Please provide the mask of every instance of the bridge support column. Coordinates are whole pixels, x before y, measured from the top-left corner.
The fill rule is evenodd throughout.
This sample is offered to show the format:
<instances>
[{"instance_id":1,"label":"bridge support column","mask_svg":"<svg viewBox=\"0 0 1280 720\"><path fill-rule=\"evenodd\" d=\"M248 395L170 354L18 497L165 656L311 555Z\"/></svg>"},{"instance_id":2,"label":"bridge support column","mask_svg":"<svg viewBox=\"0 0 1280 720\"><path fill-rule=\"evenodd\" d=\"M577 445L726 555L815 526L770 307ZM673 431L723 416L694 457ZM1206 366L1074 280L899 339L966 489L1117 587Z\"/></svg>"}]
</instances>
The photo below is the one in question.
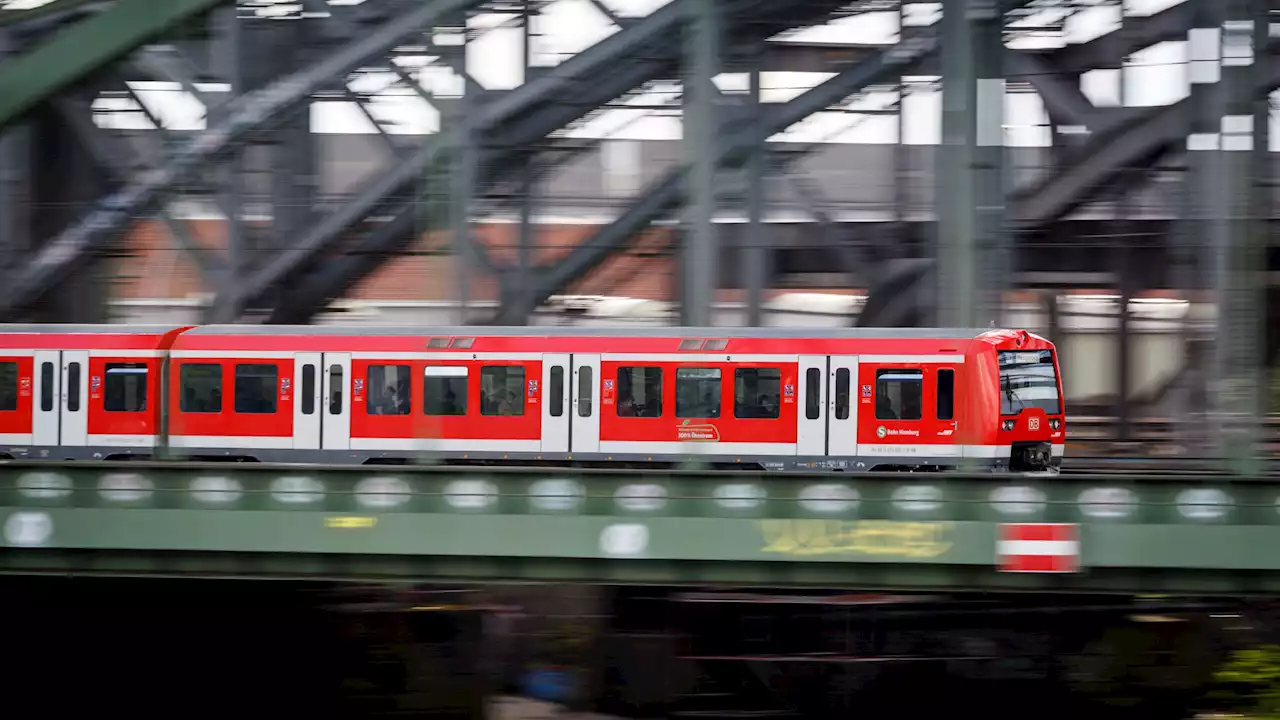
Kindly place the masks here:
<instances>
[{"instance_id":1,"label":"bridge support column","mask_svg":"<svg viewBox=\"0 0 1280 720\"><path fill-rule=\"evenodd\" d=\"M763 326L762 303L768 270L769 250L763 224L764 207L766 203L764 192L764 176L767 152L763 135L758 129L754 134L757 144L751 149L744 171L746 175L746 214L748 218L748 226L744 235L746 244L743 261L747 308L746 326L756 327ZM753 123L759 128L760 122L761 61L757 59L750 73L749 110ZM761 43L757 58L766 50Z\"/></svg>"},{"instance_id":2,"label":"bridge support column","mask_svg":"<svg viewBox=\"0 0 1280 720\"><path fill-rule=\"evenodd\" d=\"M1192 26L1188 33L1188 70L1189 86L1187 150L1184 209L1175 261L1175 281L1192 292L1192 297L1199 302L1217 302L1212 292L1219 280L1203 271L1211 257L1204 247L1216 209L1213 200L1220 170L1218 166L1219 154L1212 151L1217 147L1219 120L1215 115L1220 61L1216 33L1221 21L1218 4L1212 0L1190 0L1196 3ZM1181 414L1185 424L1183 441L1191 453L1219 452L1213 423L1208 421L1212 402L1208 397L1216 370L1214 359L1196 350L1197 339L1191 322L1184 324L1185 359L1187 363L1185 397L1186 406ZM1201 397L1207 399L1205 404L1197 402Z\"/></svg>"},{"instance_id":3,"label":"bridge support column","mask_svg":"<svg viewBox=\"0 0 1280 720\"><path fill-rule=\"evenodd\" d=\"M1201 141L1213 146L1218 172L1208 197L1212 210L1209 226L1217 323L1210 401L1213 413L1217 453L1234 472L1251 473L1257 469L1260 401L1263 392L1261 338L1264 333L1262 279L1267 241L1262 223L1267 191L1255 183L1269 172L1268 161L1256 162L1259 155L1265 159L1269 110L1266 98L1255 99L1260 76L1268 66L1253 56L1268 40L1265 4L1254 0L1204 1L1220 27L1219 58L1220 79L1213 97L1211 116L1218 142Z\"/></svg>"},{"instance_id":4,"label":"bridge support column","mask_svg":"<svg viewBox=\"0 0 1280 720\"><path fill-rule=\"evenodd\" d=\"M31 248L31 223L30 208L32 173L32 133L26 122L19 120L0 130L0 278L6 277L24 261ZM5 33L0 32L0 63L15 49L8 46L10 42Z\"/></svg>"},{"instance_id":5,"label":"bridge support column","mask_svg":"<svg viewBox=\"0 0 1280 720\"><path fill-rule=\"evenodd\" d=\"M717 91L713 80L719 69L721 33L721 9L716 0L678 0L684 3L686 25L683 82L684 100L682 142L688 168L685 175L686 200L680 259L681 317L683 325L705 327L711 326L711 312L719 282L718 264L720 259L717 229L713 222L716 205L716 176L718 149Z\"/></svg>"},{"instance_id":6,"label":"bridge support column","mask_svg":"<svg viewBox=\"0 0 1280 720\"><path fill-rule=\"evenodd\" d=\"M942 23L943 89L941 166L936 173L939 226L938 323L958 327L973 327L1000 322L1000 298L1010 271L1004 236L1004 142L1003 138L1004 84L1001 59L1003 18L995 0L959 0L944 9Z\"/></svg>"}]
</instances>

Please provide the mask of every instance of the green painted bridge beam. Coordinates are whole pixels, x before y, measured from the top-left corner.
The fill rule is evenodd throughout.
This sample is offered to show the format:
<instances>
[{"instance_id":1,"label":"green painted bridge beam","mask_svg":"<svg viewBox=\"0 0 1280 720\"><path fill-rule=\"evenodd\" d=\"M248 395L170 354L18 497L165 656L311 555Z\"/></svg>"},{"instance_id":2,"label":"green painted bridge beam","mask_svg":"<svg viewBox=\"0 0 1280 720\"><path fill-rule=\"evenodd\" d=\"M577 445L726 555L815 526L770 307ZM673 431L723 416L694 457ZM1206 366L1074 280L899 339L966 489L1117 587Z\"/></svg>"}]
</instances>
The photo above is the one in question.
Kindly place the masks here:
<instances>
[{"instance_id":1,"label":"green painted bridge beam","mask_svg":"<svg viewBox=\"0 0 1280 720\"><path fill-rule=\"evenodd\" d=\"M384 575L389 578L683 583L718 582L1028 590L1065 589L1119 592L1219 592L1280 590L1280 478L1129 475L1026 477L1003 475L869 475L602 471L442 467L326 467L175 463L78 463L68 464L0 463L0 572L106 572L119 574L310 575L356 579ZM1078 571L1051 575L1002 572L997 541L1010 523L1073 524Z\"/></svg>"},{"instance_id":2,"label":"green painted bridge beam","mask_svg":"<svg viewBox=\"0 0 1280 720\"><path fill-rule=\"evenodd\" d=\"M158 36L174 25L201 14L228 0L119 0L114 6L62 30L46 43L19 56L0 62L0 129L52 95Z\"/></svg>"}]
</instances>

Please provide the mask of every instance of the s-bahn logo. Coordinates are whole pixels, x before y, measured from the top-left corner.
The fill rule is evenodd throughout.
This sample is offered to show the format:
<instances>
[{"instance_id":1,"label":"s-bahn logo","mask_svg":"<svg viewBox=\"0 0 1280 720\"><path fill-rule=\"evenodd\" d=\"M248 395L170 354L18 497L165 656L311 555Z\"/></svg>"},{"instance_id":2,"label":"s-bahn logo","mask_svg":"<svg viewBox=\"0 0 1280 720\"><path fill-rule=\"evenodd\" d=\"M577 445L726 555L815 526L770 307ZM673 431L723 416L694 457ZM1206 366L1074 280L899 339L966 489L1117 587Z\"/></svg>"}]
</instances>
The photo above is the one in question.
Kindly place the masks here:
<instances>
[{"instance_id":1,"label":"s-bahn logo","mask_svg":"<svg viewBox=\"0 0 1280 720\"><path fill-rule=\"evenodd\" d=\"M876 431L877 438L884 439L887 435L887 430L885 426L879 426Z\"/></svg>"},{"instance_id":2,"label":"s-bahn logo","mask_svg":"<svg viewBox=\"0 0 1280 720\"><path fill-rule=\"evenodd\" d=\"M1040 419L1037 417L1031 417L1028 422L1028 426L1029 430L1034 431L1038 431L1040 428Z\"/></svg>"}]
</instances>

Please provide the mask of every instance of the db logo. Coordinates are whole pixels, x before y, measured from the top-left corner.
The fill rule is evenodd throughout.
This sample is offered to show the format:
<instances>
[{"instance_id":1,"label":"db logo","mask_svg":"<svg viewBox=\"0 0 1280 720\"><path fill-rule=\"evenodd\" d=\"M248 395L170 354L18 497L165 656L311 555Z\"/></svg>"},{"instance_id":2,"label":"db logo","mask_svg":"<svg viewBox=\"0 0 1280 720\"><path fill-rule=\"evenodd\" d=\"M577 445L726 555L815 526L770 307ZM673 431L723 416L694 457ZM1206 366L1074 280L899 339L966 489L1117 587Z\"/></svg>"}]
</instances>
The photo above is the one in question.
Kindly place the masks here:
<instances>
[{"instance_id":1,"label":"db logo","mask_svg":"<svg viewBox=\"0 0 1280 720\"><path fill-rule=\"evenodd\" d=\"M1034 431L1038 431L1040 428L1040 419L1037 417L1033 417L1029 419L1028 424L1029 430Z\"/></svg>"}]
</instances>

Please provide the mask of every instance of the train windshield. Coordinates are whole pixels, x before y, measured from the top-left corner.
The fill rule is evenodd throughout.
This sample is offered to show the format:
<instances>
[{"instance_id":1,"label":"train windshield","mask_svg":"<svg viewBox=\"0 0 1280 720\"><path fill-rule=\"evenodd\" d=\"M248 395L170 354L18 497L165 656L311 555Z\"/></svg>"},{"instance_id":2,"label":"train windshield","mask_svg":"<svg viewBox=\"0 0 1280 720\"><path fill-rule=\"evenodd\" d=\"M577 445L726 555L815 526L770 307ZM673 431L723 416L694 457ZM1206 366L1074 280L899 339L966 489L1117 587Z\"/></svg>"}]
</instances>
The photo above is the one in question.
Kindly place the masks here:
<instances>
[{"instance_id":1,"label":"train windshield","mask_svg":"<svg viewBox=\"0 0 1280 720\"><path fill-rule=\"evenodd\" d=\"M1008 351L998 352L1002 415L1015 415L1027 408L1038 408L1051 415L1061 413L1061 404L1052 350L1035 350L1031 351Z\"/></svg>"}]
</instances>

